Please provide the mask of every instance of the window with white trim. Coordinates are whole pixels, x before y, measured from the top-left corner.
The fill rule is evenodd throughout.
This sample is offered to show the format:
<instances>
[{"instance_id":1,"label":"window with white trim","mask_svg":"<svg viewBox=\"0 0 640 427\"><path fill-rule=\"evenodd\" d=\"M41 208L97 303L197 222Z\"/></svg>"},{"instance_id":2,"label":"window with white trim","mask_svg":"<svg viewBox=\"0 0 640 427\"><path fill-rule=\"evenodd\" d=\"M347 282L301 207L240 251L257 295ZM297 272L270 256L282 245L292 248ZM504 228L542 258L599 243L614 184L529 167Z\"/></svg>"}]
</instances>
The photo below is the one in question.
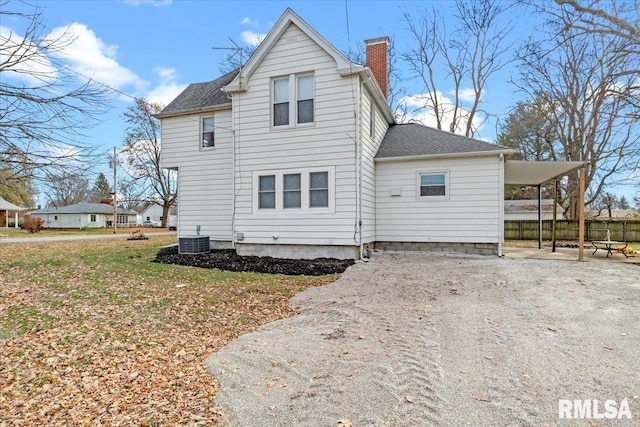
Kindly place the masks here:
<instances>
[{"instance_id":1,"label":"window with white trim","mask_svg":"<svg viewBox=\"0 0 640 427\"><path fill-rule=\"evenodd\" d=\"M314 74L293 74L288 76L276 78L272 80L272 123L274 127L288 127L313 123L315 119L315 99Z\"/></svg>"},{"instance_id":2,"label":"window with white trim","mask_svg":"<svg viewBox=\"0 0 640 427\"><path fill-rule=\"evenodd\" d=\"M96 214L90 214L90 222L95 222L97 221L97 217Z\"/></svg>"},{"instance_id":3,"label":"window with white trim","mask_svg":"<svg viewBox=\"0 0 640 427\"><path fill-rule=\"evenodd\" d=\"M285 213L298 212L333 212L334 206L334 194L333 185L334 168L315 168L311 169L254 172L253 178L254 186L254 213L276 211Z\"/></svg>"},{"instance_id":4,"label":"window with white trim","mask_svg":"<svg viewBox=\"0 0 640 427\"><path fill-rule=\"evenodd\" d=\"M448 191L448 172L422 172L418 174L418 199L441 198L447 198L449 194Z\"/></svg>"},{"instance_id":5,"label":"window with white trim","mask_svg":"<svg viewBox=\"0 0 640 427\"><path fill-rule=\"evenodd\" d=\"M215 140L214 136L215 130L214 119L213 115L208 117L202 117L201 124L201 148L213 148L215 144Z\"/></svg>"}]
</instances>

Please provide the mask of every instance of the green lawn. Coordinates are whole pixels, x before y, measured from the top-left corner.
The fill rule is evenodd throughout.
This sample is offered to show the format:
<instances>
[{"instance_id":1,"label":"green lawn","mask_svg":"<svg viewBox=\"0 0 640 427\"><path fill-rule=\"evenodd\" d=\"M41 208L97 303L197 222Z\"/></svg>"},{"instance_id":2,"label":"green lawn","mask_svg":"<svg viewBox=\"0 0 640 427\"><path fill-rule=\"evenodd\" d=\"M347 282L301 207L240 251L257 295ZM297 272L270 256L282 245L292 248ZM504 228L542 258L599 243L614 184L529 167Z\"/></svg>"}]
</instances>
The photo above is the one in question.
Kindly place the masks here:
<instances>
[{"instance_id":1,"label":"green lawn","mask_svg":"<svg viewBox=\"0 0 640 427\"><path fill-rule=\"evenodd\" d=\"M311 277L237 273L151 263L159 247L175 242L175 235L141 241L109 240L78 242L7 244L1 245L0 282L0 413L0 418L12 425L117 425L210 425L219 417L212 398L217 390L216 382L203 370L202 363L207 356L230 340L267 322L294 314L287 300L300 290L334 281L337 276Z\"/></svg>"}]
</instances>

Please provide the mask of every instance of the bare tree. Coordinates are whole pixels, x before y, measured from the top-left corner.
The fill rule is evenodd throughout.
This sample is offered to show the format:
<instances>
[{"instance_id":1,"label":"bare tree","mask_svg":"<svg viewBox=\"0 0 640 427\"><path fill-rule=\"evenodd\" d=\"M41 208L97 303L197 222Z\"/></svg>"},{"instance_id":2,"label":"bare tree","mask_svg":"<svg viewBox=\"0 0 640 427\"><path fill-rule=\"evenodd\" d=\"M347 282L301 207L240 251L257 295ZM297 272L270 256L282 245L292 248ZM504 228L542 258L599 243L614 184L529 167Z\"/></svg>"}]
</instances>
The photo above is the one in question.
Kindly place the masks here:
<instances>
[{"instance_id":1,"label":"bare tree","mask_svg":"<svg viewBox=\"0 0 640 427\"><path fill-rule=\"evenodd\" d=\"M586 161L586 184L589 189L586 204L593 203L616 175L632 169L637 158L640 138L638 120L633 117L634 110L633 101L637 95L634 88L638 76L622 71L633 69L640 58L627 55L618 48L627 42L609 34L577 32L570 24L576 19L569 11L558 11L564 19L550 21L548 39L541 41L530 41L519 51L520 78L516 84L531 99L528 103L533 113L544 115L546 124L552 128L544 130L552 138L546 142L546 158L555 160ZM568 199L568 215L572 218L578 218L578 177L577 172L570 175L562 190Z\"/></svg>"},{"instance_id":2,"label":"bare tree","mask_svg":"<svg viewBox=\"0 0 640 427\"><path fill-rule=\"evenodd\" d=\"M106 110L105 102L111 90L77 74L55 58L73 43L73 35L66 32L56 38L46 33L41 8L22 4L31 11L12 11L10 6L19 7L7 1L0 1L0 21L4 22L0 30L0 166L9 165L13 178L46 178L48 174L57 175L62 168L68 171L72 168L79 170L88 166L86 159L93 151L89 144L84 143L86 136L82 133L94 122L95 117ZM9 23L22 27L19 34L5 27Z\"/></svg>"},{"instance_id":3,"label":"bare tree","mask_svg":"<svg viewBox=\"0 0 640 427\"><path fill-rule=\"evenodd\" d=\"M490 114L481 109L482 97L492 77L509 62L504 55L508 49L506 39L511 30L510 23L504 23L504 16L509 7L504 2L497 0L457 0L455 13L451 16L444 17L434 9L424 9L419 17L414 19L413 14L405 11L404 20L416 46L402 55L414 76L421 80L423 86L422 109L431 112L435 119L437 128L472 137ZM444 90L439 81L442 69L446 70L448 79L446 83L451 90ZM442 93L453 93L453 99L450 104L443 102ZM454 29L447 27L453 21ZM465 89L471 88L471 93Z\"/></svg>"},{"instance_id":4,"label":"bare tree","mask_svg":"<svg viewBox=\"0 0 640 427\"><path fill-rule=\"evenodd\" d=\"M46 186L47 190L45 194L48 200L48 206L60 207L87 201L91 193L90 189L89 180L78 174L63 172L56 176L50 176Z\"/></svg>"},{"instance_id":5,"label":"bare tree","mask_svg":"<svg viewBox=\"0 0 640 427\"><path fill-rule=\"evenodd\" d=\"M121 152L125 157L124 169L138 185L143 186L148 201L158 204L163 208L162 221L162 227L166 226L169 209L175 204L177 196L177 187L175 171L161 168L160 157L161 144L160 137L160 121L153 116L161 111L163 107L158 104L149 102L144 99L138 98L133 105L124 113L124 119L128 125L126 131L125 144Z\"/></svg>"}]
</instances>

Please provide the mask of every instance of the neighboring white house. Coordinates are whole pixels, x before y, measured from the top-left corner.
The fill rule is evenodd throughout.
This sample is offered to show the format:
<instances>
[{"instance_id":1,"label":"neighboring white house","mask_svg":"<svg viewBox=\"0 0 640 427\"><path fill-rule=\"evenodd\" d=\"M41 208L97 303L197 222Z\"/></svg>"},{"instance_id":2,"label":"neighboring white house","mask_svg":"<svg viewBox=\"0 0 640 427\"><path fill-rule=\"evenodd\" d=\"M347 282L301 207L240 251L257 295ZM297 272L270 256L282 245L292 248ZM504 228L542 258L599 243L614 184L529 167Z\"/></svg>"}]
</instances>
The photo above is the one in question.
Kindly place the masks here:
<instances>
[{"instance_id":1,"label":"neighboring white house","mask_svg":"<svg viewBox=\"0 0 640 427\"><path fill-rule=\"evenodd\" d=\"M155 203L148 202L133 210L139 212L137 221L139 225L146 221L153 221L162 222L163 207Z\"/></svg>"},{"instance_id":2,"label":"neighboring white house","mask_svg":"<svg viewBox=\"0 0 640 427\"><path fill-rule=\"evenodd\" d=\"M387 100L388 37L367 40L367 67L353 63L288 8L243 68L208 82L190 85L158 115L162 123L162 166L178 171L179 190L178 219L179 236L199 234L210 236L213 247L235 247L238 253L298 258L332 257L359 258L365 246L399 250L428 249L500 254L503 237L505 155L514 150L415 124L396 124Z\"/></svg>"},{"instance_id":3,"label":"neighboring white house","mask_svg":"<svg viewBox=\"0 0 640 427\"><path fill-rule=\"evenodd\" d=\"M44 220L43 228L90 228L111 227L113 219L113 207L102 203L80 203L61 207L54 207L30 211L28 215L41 218ZM117 225L121 227L132 227L136 226L136 212L118 208Z\"/></svg>"},{"instance_id":4,"label":"neighboring white house","mask_svg":"<svg viewBox=\"0 0 640 427\"><path fill-rule=\"evenodd\" d=\"M505 200L504 205L505 213L504 220L538 220L538 199L528 199L526 200ZM553 219L553 199L542 199L541 204L541 220L549 220ZM557 207L556 216L556 220L562 220L564 209L558 203Z\"/></svg>"}]
</instances>

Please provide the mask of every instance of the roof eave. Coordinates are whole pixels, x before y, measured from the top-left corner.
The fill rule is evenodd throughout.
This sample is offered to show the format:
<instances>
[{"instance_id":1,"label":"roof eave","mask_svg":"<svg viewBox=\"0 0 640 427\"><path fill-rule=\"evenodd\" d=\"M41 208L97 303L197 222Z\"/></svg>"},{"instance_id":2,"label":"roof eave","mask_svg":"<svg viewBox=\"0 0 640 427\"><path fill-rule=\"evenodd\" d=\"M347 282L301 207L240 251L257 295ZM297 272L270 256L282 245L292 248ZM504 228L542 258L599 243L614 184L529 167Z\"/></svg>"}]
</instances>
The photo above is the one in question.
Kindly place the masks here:
<instances>
[{"instance_id":1,"label":"roof eave","mask_svg":"<svg viewBox=\"0 0 640 427\"><path fill-rule=\"evenodd\" d=\"M160 119L165 118L179 116L188 115L192 114L205 113L217 111L228 109L232 107L232 103L231 102L212 106L201 107L189 109L180 110L171 112L161 112L153 115L153 117Z\"/></svg>"},{"instance_id":2,"label":"roof eave","mask_svg":"<svg viewBox=\"0 0 640 427\"><path fill-rule=\"evenodd\" d=\"M512 154L517 151L510 149L495 149L497 150L492 150L468 152L447 153L439 154L430 154L406 156L382 157L373 158L375 162L390 162L399 161L422 160L461 157L473 157L494 156Z\"/></svg>"}]
</instances>

